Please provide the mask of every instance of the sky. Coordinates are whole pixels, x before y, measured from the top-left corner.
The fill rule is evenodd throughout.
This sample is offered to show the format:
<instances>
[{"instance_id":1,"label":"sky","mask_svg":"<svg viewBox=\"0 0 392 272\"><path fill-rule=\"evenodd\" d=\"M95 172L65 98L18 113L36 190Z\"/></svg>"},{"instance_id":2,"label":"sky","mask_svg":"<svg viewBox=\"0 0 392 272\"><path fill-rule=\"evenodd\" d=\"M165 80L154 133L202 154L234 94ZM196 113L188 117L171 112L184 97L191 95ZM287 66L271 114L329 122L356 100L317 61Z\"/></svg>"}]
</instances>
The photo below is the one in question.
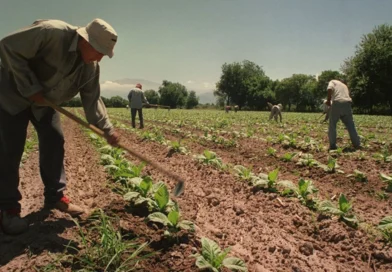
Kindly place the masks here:
<instances>
[{"instance_id":1,"label":"sky","mask_svg":"<svg viewBox=\"0 0 392 272\"><path fill-rule=\"evenodd\" d=\"M392 25L392 0L386 0L149 0L66 0L36 0L32 1L20 0L0 0L0 37L32 23L35 19L59 19L77 26L84 26L95 18L103 19L112 25L119 35L113 59L106 57L101 61L101 82L109 83L122 78L143 79L161 83L164 79L185 84L188 88L204 91L213 90L221 74L221 66L226 63L249 60L261 66L271 79L282 79L296 73L301 73L317 75L324 70L339 70L344 59L353 55L362 35L371 32L376 25L387 23Z\"/></svg>"}]
</instances>

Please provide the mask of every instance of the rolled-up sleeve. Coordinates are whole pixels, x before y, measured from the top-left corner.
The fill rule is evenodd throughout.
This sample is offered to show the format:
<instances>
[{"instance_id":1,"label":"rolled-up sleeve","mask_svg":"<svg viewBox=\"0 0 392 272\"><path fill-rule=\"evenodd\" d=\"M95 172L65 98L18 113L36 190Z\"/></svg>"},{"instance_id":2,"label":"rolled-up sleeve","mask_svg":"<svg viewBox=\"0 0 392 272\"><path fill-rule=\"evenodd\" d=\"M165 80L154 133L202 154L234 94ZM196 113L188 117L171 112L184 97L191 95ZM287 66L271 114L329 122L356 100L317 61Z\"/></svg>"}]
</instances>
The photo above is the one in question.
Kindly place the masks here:
<instances>
[{"instance_id":1,"label":"rolled-up sleeve","mask_svg":"<svg viewBox=\"0 0 392 272\"><path fill-rule=\"evenodd\" d=\"M81 83L88 82L85 86L82 87L80 94L83 106L87 121L91 124L95 125L106 133L110 135L113 131L113 126L109 119L105 105L102 100L100 96L99 70L99 63L87 64L85 75Z\"/></svg>"},{"instance_id":2,"label":"rolled-up sleeve","mask_svg":"<svg viewBox=\"0 0 392 272\"><path fill-rule=\"evenodd\" d=\"M0 57L1 59L12 73L19 92L25 97L29 97L42 90L43 88L33 71L29 67L28 60L34 58L43 46L45 46L47 40L50 35L51 30L42 27L36 24L32 24L32 25L7 36L0 41Z\"/></svg>"}]
</instances>

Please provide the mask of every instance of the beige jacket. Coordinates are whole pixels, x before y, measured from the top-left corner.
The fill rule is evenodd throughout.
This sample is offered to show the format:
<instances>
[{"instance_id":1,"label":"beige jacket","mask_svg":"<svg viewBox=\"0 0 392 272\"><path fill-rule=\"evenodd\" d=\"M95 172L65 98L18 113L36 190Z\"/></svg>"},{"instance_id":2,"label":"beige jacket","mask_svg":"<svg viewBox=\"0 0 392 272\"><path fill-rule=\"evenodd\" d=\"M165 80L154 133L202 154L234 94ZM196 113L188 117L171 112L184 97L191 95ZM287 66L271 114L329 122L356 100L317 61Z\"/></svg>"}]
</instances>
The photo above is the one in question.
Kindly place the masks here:
<instances>
[{"instance_id":1,"label":"beige jacket","mask_svg":"<svg viewBox=\"0 0 392 272\"><path fill-rule=\"evenodd\" d=\"M0 41L0 107L9 113L14 115L31 106L33 113L38 120L43 116L48 108L36 105L27 98L38 92L43 91L46 98L57 104L70 100L79 93L88 122L100 128L106 132L111 133L113 126L109 120L105 105L100 97L99 71L99 64L96 62L89 64L84 63L78 51L77 46L79 36L76 32L77 27L58 20L38 20L31 25L10 34Z\"/></svg>"}]
</instances>

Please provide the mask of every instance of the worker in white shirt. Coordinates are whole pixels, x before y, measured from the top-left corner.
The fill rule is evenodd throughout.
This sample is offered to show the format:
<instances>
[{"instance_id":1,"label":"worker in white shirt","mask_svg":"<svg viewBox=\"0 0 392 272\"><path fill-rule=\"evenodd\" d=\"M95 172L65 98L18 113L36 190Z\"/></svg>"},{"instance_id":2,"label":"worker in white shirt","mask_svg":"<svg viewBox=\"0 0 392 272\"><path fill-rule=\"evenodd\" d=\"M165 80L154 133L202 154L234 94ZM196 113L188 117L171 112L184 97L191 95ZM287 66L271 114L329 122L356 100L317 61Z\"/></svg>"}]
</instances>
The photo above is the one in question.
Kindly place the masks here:
<instances>
[{"instance_id":1,"label":"worker in white shirt","mask_svg":"<svg viewBox=\"0 0 392 272\"><path fill-rule=\"evenodd\" d=\"M355 125L353 119L351 103L353 102L350 96L349 90L346 84L339 80L331 80L328 85L327 89L328 93L327 101L325 103L326 105L331 107L330 111L329 126L328 134L329 140L330 150L334 150L337 149L336 142L337 133L336 130L337 123L340 119L344 124L349 133L352 144L355 149L360 149L360 139L356 130Z\"/></svg>"}]
</instances>

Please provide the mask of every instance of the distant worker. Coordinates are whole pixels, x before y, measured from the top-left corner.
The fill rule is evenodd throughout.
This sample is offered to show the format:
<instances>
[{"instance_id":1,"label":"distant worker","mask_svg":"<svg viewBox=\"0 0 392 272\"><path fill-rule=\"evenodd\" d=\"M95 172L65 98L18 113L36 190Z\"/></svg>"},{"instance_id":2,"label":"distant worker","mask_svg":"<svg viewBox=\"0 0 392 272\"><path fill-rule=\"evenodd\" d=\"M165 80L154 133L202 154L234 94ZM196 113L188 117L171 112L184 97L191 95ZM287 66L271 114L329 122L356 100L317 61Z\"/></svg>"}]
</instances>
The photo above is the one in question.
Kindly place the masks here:
<instances>
[{"instance_id":1,"label":"distant worker","mask_svg":"<svg viewBox=\"0 0 392 272\"><path fill-rule=\"evenodd\" d=\"M231 106L227 105L225 108L226 113L227 113L231 110Z\"/></svg>"},{"instance_id":2,"label":"distant worker","mask_svg":"<svg viewBox=\"0 0 392 272\"><path fill-rule=\"evenodd\" d=\"M136 115L136 111L138 114L140 123L140 127L138 128L143 129L144 127L144 123L142 110L143 106L143 102L149 105L149 103L146 98L142 90L142 86L139 82L128 94L129 106L131 109L131 114L132 126L134 129L136 125L135 123Z\"/></svg>"},{"instance_id":3,"label":"distant worker","mask_svg":"<svg viewBox=\"0 0 392 272\"><path fill-rule=\"evenodd\" d=\"M238 105L235 105L234 107L234 111L237 112L239 109Z\"/></svg>"},{"instance_id":4,"label":"distant worker","mask_svg":"<svg viewBox=\"0 0 392 272\"><path fill-rule=\"evenodd\" d=\"M328 85L327 89L328 93L327 101L325 103L326 105L331 107L330 111L328 135L329 139L330 150L337 150L336 141L337 134L336 129L337 123L340 119L344 124L349 133L350 138L354 148L356 149L360 148L360 139L357 133L353 119L351 103L353 102L350 96L349 90L346 84L339 80L331 80Z\"/></svg>"},{"instance_id":5,"label":"distant worker","mask_svg":"<svg viewBox=\"0 0 392 272\"><path fill-rule=\"evenodd\" d=\"M280 118L280 122L282 122L282 117L281 112L283 108L282 104L274 105L270 104L272 103L267 102L268 106L271 111L269 119L270 121L273 117L277 123L278 119L278 114Z\"/></svg>"}]
</instances>

